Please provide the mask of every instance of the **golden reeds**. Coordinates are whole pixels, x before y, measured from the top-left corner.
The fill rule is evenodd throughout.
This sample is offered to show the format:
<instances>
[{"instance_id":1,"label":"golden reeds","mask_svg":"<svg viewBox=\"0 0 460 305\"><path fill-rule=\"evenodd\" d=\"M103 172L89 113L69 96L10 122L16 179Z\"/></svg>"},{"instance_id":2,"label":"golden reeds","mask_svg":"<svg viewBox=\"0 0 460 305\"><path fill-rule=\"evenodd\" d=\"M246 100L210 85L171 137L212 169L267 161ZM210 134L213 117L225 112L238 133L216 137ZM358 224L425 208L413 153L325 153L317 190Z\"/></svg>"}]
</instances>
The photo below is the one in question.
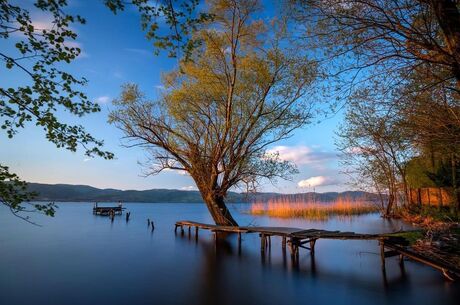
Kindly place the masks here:
<instances>
[{"instance_id":1,"label":"golden reeds","mask_svg":"<svg viewBox=\"0 0 460 305\"><path fill-rule=\"evenodd\" d=\"M307 201L289 198L278 198L270 200L266 203L257 202L252 204L249 213L255 215L265 215L273 217L288 218L304 218L321 220L322 219L326 219L332 216L348 216L366 214L376 212L378 211L378 207L374 204L361 199L344 198L338 197L334 202L320 203L312 201Z\"/></svg>"}]
</instances>

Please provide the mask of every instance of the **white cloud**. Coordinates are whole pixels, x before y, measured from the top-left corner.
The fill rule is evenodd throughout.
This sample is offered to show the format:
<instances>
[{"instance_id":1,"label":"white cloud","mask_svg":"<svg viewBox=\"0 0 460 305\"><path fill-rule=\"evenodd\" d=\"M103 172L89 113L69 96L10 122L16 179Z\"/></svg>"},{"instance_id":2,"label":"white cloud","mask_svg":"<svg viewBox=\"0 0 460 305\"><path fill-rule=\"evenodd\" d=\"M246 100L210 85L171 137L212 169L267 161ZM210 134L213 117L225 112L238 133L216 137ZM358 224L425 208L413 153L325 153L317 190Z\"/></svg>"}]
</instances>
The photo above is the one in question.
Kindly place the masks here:
<instances>
[{"instance_id":1,"label":"white cloud","mask_svg":"<svg viewBox=\"0 0 460 305\"><path fill-rule=\"evenodd\" d=\"M97 98L96 97L96 102L99 104L105 104L110 102L111 98L108 96L101 96Z\"/></svg>"},{"instance_id":2,"label":"white cloud","mask_svg":"<svg viewBox=\"0 0 460 305\"><path fill-rule=\"evenodd\" d=\"M33 20L32 22L33 28L34 26L34 31L50 30L53 29L54 25L52 22L53 21L49 18L45 18L47 19Z\"/></svg>"},{"instance_id":3,"label":"white cloud","mask_svg":"<svg viewBox=\"0 0 460 305\"><path fill-rule=\"evenodd\" d=\"M268 154L274 154L279 153L279 158L283 161L289 161L294 163L297 165L304 165L313 163L322 162L336 158L336 153L333 152L319 151L315 149L320 147L314 146L310 147L301 145L299 146L277 146L272 148L267 151Z\"/></svg>"},{"instance_id":4,"label":"white cloud","mask_svg":"<svg viewBox=\"0 0 460 305\"><path fill-rule=\"evenodd\" d=\"M198 189L194 186L190 186L192 185L189 186L181 187L180 190L189 191L194 191Z\"/></svg>"},{"instance_id":5,"label":"white cloud","mask_svg":"<svg viewBox=\"0 0 460 305\"><path fill-rule=\"evenodd\" d=\"M297 185L301 188L305 188L321 186L332 185L336 185L337 181L334 179L329 177L323 176L314 176L307 179L299 181Z\"/></svg>"},{"instance_id":6,"label":"white cloud","mask_svg":"<svg viewBox=\"0 0 460 305\"><path fill-rule=\"evenodd\" d=\"M84 157L83 162L87 162L91 160L91 158L85 158Z\"/></svg>"},{"instance_id":7,"label":"white cloud","mask_svg":"<svg viewBox=\"0 0 460 305\"><path fill-rule=\"evenodd\" d=\"M55 24L54 24L52 19L48 17L44 16L45 17L38 17L37 19L33 19L31 24L32 24L34 28L34 32L39 33L44 30L50 31L51 30L55 28ZM71 48L79 48L80 52L77 58L78 59L85 58L89 57L88 53L84 52L83 45L79 42L71 40L65 40L63 44L65 46ZM19 31L15 32L14 31L12 35L19 37L24 37L24 33ZM70 31L77 32L75 28L69 27Z\"/></svg>"},{"instance_id":8,"label":"white cloud","mask_svg":"<svg viewBox=\"0 0 460 305\"><path fill-rule=\"evenodd\" d=\"M80 42L74 41L65 41L64 44L64 46L71 48L79 48L80 50L80 52L77 58L79 59L84 58L85 58L89 57L88 53L87 53L83 50L83 46Z\"/></svg>"},{"instance_id":9,"label":"white cloud","mask_svg":"<svg viewBox=\"0 0 460 305\"><path fill-rule=\"evenodd\" d=\"M162 90L166 90L165 86L161 85L155 85L154 87L159 90L164 91Z\"/></svg>"},{"instance_id":10,"label":"white cloud","mask_svg":"<svg viewBox=\"0 0 460 305\"><path fill-rule=\"evenodd\" d=\"M170 172L178 174L182 176L189 176L189 173L187 171L175 169L165 168L161 171L166 172Z\"/></svg>"}]
</instances>

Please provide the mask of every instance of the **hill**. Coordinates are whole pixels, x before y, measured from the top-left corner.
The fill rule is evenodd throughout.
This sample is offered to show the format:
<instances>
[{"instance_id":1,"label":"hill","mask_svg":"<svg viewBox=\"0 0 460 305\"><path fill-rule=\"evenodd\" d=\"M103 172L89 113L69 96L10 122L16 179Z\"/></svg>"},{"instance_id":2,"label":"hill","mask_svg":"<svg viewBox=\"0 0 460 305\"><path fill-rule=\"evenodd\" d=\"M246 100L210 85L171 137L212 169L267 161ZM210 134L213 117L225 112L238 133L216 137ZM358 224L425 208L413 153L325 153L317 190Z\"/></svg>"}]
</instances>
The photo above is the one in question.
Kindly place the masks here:
<instances>
[{"instance_id":1,"label":"hill","mask_svg":"<svg viewBox=\"0 0 460 305\"><path fill-rule=\"evenodd\" d=\"M29 183L28 190L38 193L36 200L41 201L76 202L118 202L116 201L129 202L160 203L199 203L203 202L199 191L189 191L169 189L129 190L105 189L101 189L85 185L53 184ZM375 194L357 191L346 191L348 192L306 193L291 194L269 193L259 193L248 195L234 192L230 192L226 201L230 203L240 203L257 201L262 202L275 198L278 199L282 198L289 199L303 200L307 201L313 198L317 201L325 202L334 200L340 196L354 199L364 197L370 200L378 200Z\"/></svg>"}]
</instances>

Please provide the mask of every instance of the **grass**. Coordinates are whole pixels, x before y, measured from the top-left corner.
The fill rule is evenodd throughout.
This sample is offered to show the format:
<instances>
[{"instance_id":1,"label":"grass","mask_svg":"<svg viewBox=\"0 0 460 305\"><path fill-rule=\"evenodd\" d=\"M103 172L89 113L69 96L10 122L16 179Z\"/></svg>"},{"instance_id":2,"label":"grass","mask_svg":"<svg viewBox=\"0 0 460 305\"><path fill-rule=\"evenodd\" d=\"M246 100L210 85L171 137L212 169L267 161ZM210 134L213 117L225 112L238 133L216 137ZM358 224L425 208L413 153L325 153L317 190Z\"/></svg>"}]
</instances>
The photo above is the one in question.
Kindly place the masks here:
<instances>
[{"instance_id":1,"label":"grass","mask_svg":"<svg viewBox=\"0 0 460 305\"><path fill-rule=\"evenodd\" d=\"M327 203L318 203L311 201L308 202L288 199L276 199L270 200L266 203L252 203L249 213L253 215L264 215L272 217L287 218L304 218L318 220L324 220L334 216L348 216L359 215L377 212L379 208L374 204L370 203L362 199L355 199L339 197L337 200Z\"/></svg>"},{"instance_id":2,"label":"grass","mask_svg":"<svg viewBox=\"0 0 460 305\"><path fill-rule=\"evenodd\" d=\"M395 237L399 237L405 239L409 245L411 245L415 244L418 240L422 240L425 236L425 232L422 230L415 230L411 231L407 231L394 233L388 234L388 236Z\"/></svg>"},{"instance_id":3,"label":"grass","mask_svg":"<svg viewBox=\"0 0 460 305\"><path fill-rule=\"evenodd\" d=\"M414 216L418 216L422 218L431 218L436 221L443 222L459 222L460 220L459 214L457 213L449 206L440 207L436 206L423 205L422 207L416 206L411 206L409 210L403 211L402 216L407 216L407 214Z\"/></svg>"}]
</instances>

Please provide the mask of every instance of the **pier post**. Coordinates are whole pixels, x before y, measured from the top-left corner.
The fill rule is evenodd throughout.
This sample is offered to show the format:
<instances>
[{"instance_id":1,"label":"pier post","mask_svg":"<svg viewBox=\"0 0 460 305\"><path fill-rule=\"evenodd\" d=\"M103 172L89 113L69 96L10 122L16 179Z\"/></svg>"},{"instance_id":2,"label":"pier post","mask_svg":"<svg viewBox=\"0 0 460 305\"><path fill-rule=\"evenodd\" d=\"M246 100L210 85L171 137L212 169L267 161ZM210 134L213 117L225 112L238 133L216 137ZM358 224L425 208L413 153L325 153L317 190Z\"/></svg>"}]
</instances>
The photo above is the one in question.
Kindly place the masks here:
<instances>
[{"instance_id":1,"label":"pier post","mask_svg":"<svg viewBox=\"0 0 460 305\"><path fill-rule=\"evenodd\" d=\"M264 234L262 234L264 233L260 234L261 242L261 249L262 253L264 253L266 246L266 239Z\"/></svg>"},{"instance_id":2,"label":"pier post","mask_svg":"<svg viewBox=\"0 0 460 305\"><path fill-rule=\"evenodd\" d=\"M286 236L283 236L282 239L282 249L285 250L286 248Z\"/></svg>"},{"instance_id":3,"label":"pier post","mask_svg":"<svg viewBox=\"0 0 460 305\"><path fill-rule=\"evenodd\" d=\"M381 265L382 271L384 271L384 273L386 268L385 263L385 249L383 240L381 240L379 241L380 247Z\"/></svg>"},{"instance_id":4,"label":"pier post","mask_svg":"<svg viewBox=\"0 0 460 305\"><path fill-rule=\"evenodd\" d=\"M311 239L310 242L310 252L313 256L315 252L315 247L316 239Z\"/></svg>"}]
</instances>

